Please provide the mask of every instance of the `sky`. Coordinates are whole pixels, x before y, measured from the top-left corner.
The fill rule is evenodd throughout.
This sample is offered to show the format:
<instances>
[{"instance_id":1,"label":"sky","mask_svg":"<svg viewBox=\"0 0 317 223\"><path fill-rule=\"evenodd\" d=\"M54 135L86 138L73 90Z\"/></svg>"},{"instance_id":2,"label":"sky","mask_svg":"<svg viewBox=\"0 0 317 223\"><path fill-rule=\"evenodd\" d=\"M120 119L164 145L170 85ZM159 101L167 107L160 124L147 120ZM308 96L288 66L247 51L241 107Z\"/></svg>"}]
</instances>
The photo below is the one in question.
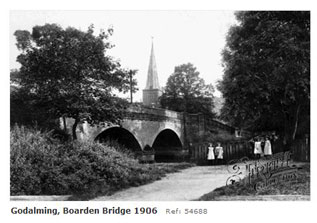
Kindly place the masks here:
<instances>
[{"instance_id":1,"label":"sky","mask_svg":"<svg viewBox=\"0 0 317 223\"><path fill-rule=\"evenodd\" d=\"M94 24L96 35L102 29L106 30L113 26L114 32L109 41L116 46L105 53L120 61L123 68L136 69L138 70L136 77L138 84L139 91L134 94L134 101L142 101L142 91L145 87L151 47L152 36L160 86L164 87L169 76L173 73L175 66L190 62L196 67L200 74L207 84L212 83L215 87L217 80L221 80L223 73L223 68L221 65L221 52L225 45L226 34L231 26L237 23L236 22L233 11L145 11L10 11L10 26L9 30L10 40L10 69L19 68L19 63L16 62L16 58L19 53L15 45L16 42L13 33L17 30L27 30L32 31L32 27L36 25L43 25L46 23L56 23L65 28L69 26L77 28L83 31L87 30L89 25ZM214 94L219 96L219 91Z\"/></svg>"}]
</instances>

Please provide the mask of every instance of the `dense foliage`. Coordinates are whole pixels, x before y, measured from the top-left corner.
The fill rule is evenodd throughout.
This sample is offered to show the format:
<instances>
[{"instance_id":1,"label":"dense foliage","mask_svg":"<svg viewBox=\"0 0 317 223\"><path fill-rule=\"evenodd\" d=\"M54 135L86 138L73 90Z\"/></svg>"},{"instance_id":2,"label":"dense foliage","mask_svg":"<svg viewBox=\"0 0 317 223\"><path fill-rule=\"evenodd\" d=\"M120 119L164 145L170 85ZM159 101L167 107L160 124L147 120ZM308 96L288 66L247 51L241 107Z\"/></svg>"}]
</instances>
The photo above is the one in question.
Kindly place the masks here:
<instances>
[{"instance_id":1,"label":"dense foliage","mask_svg":"<svg viewBox=\"0 0 317 223\"><path fill-rule=\"evenodd\" d=\"M11 73L11 83L18 87L11 92L11 104L18 105L20 101L30 112L42 114L51 119L63 117L73 118L75 120L72 131L74 140L76 137L75 131L78 123L86 121L90 124L94 124L107 121L114 123L118 123L122 117L122 112L127 102L115 95L113 90L122 91L127 91L130 87L130 78L129 73L133 74L136 72L131 72L122 69L120 63L105 54L112 46L108 40L114 30L101 31L99 35L95 36L93 26L90 26L86 32L70 27L64 29L55 24L46 24L46 25L33 27L32 33L26 30L18 30L13 34L16 36L17 46L21 53L16 59L21 65L20 69ZM135 79L133 80L132 87L136 85Z\"/></svg>"},{"instance_id":2,"label":"dense foliage","mask_svg":"<svg viewBox=\"0 0 317 223\"><path fill-rule=\"evenodd\" d=\"M286 11L250 11L236 13L238 24L230 28L227 38L227 43L223 52L224 76L218 87L225 99L225 103L222 109L222 118L236 126L254 131L265 131L276 130L283 138L284 144L291 143L296 137L309 132L310 108L310 14L307 10L302 12L294 11L290 12Z\"/></svg>"},{"instance_id":3,"label":"dense foliage","mask_svg":"<svg viewBox=\"0 0 317 223\"><path fill-rule=\"evenodd\" d=\"M106 195L123 188L144 184L159 179L167 172L176 171L181 168L189 167L185 164L180 164L176 166L161 166L154 164L141 164L128 152L114 147L93 142L84 142L72 141L68 143L62 143L52 137L51 133L47 132L43 133L35 129L31 129L23 127L14 126L11 130L10 139L10 189L11 195L77 195L82 196L86 194L88 198L100 195Z\"/></svg>"},{"instance_id":4,"label":"dense foliage","mask_svg":"<svg viewBox=\"0 0 317 223\"><path fill-rule=\"evenodd\" d=\"M213 102L213 92L214 90L211 84L207 85L203 79L199 77L199 73L193 65L189 63L175 67L174 73L169 77L163 94L160 99L161 106L168 109L181 112L196 113L202 113L208 115L214 115L213 110L214 105Z\"/></svg>"}]
</instances>

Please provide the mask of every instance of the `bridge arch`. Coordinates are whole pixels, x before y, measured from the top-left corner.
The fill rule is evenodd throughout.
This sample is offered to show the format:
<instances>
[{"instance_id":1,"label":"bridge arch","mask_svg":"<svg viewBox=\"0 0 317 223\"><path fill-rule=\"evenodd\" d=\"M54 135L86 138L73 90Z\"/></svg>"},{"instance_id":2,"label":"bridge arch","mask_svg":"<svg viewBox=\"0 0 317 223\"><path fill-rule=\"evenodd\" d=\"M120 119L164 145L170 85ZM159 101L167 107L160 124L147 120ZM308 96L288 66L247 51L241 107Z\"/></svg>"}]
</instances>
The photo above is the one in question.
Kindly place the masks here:
<instances>
[{"instance_id":1,"label":"bridge arch","mask_svg":"<svg viewBox=\"0 0 317 223\"><path fill-rule=\"evenodd\" d=\"M109 140L112 141L116 141L120 144L129 149L133 151L140 151L142 150L140 145L138 141L134 135L128 130L124 128L115 126L116 127L111 127L101 132L95 139L95 141L104 142Z\"/></svg>"},{"instance_id":2,"label":"bridge arch","mask_svg":"<svg viewBox=\"0 0 317 223\"><path fill-rule=\"evenodd\" d=\"M155 160L160 162L171 161L176 161L177 158L179 158L179 155L182 151L182 147L183 149L182 143L179 137L176 133L176 132L170 129L165 129L161 131L160 131L155 138L152 147L155 151Z\"/></svg>"}]
</instances>

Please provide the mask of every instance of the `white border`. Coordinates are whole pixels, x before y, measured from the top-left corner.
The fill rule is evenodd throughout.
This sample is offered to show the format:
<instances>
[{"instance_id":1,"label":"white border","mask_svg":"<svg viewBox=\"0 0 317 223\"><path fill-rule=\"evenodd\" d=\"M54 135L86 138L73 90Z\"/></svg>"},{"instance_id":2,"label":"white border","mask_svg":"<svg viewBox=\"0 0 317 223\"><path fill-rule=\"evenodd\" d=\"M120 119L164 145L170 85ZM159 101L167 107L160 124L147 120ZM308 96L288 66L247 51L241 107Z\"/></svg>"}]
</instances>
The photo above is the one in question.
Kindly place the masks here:
<instances>
[{"instance_id":1,"label":"white border","mask_svg":"<svg viewBox=\"0 0 317 223\"><path fill-rule=\"evenodd\" d=\"M166 0L154 1L138 0L130 1L118 0L114 1L80 0L75 1L65 0L46 1L34 0L22 1L12 0L10 1L2 1L0 14L1 30L1 58L0 62L1 76L1 115L2 119L1 128L1 147L2 151L1 158L1 217L3 222L25 222L60 221L64 222L72 220L78 221L96 220L104 222L150 222L175 221L179 220L215 222L275 222L279 221L288 222L310 222L317 217L313 211L316 211L316 200L314 187L316 181L314 177L316 166L312 161L311 165L312 167L311 174L312 177L311 186L312 201L308 202L62 202L27 202L28 207L34 205L51 207L58 206L103 206L116 206L120 205L125 206L158 206L162 212L166 208L181 207L185 208L204 207L208 207L210 214L206 216L167 216L162 214L154 217L148 216L141 216L132 218L124 217L88 216L57 217L37 216L12 216L10 213L10 208L15 205L23 205L27 203L23 202L9 202L9 103L9 31L9 10L127 10L311 10L312 23L311 41L316 39L315 31L316 11L312 1L300 0L302 1L278 1L274 0L258 1L236 1L232 0L212 1ZM316 92L314 88L316 81L315 75L311 75L312 105L312 114L317 114L314 100ZM311 115L311 135L314 136L315 131L316 117ZM312 41L311 61L315 60L316 44ZM314 160L314 150L316 143L312 136L311 148L312 160ZM311 63L311 74L314 74L314 63Z\"/></svg>"}]
</instances>

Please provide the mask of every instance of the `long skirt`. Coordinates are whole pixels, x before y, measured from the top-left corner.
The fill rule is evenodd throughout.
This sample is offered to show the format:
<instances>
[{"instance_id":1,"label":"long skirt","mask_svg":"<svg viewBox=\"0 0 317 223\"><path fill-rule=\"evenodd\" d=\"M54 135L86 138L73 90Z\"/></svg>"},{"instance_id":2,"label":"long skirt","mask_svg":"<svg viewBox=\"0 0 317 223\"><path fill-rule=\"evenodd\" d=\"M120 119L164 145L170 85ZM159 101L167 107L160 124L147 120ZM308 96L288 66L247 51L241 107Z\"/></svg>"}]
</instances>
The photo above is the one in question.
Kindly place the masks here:
<instances>
[{"instance_id":1,"label":"long skirt","mask_svg":"<svg viewBox=\"0 0 317 223\"><path fill-rule=\"evenodd\" d=\"M271 143L268 141L265 142L264 151L264 155L272 155L272 152Z\"/></svg>"},{"instance_id":2,"label":"long skirt","mask_svg":"<svg viewBox=\"0 0 317 223\"><path fill-rule=\"evenodd\" d=\"M215 158L214 151L213 147L209 147L208 149L208 153L207 160L214 160Z\"/></svg>"},{"instance_id":3,"label":"long skirt","mask_svg":"<svg viewBox=\"0 0 317 223\"><path fill-rule=\"evenodd\" d=\"M255 142L254 149L254 154L262 154L261 142Z\"/></svg>"}]
</instances>

